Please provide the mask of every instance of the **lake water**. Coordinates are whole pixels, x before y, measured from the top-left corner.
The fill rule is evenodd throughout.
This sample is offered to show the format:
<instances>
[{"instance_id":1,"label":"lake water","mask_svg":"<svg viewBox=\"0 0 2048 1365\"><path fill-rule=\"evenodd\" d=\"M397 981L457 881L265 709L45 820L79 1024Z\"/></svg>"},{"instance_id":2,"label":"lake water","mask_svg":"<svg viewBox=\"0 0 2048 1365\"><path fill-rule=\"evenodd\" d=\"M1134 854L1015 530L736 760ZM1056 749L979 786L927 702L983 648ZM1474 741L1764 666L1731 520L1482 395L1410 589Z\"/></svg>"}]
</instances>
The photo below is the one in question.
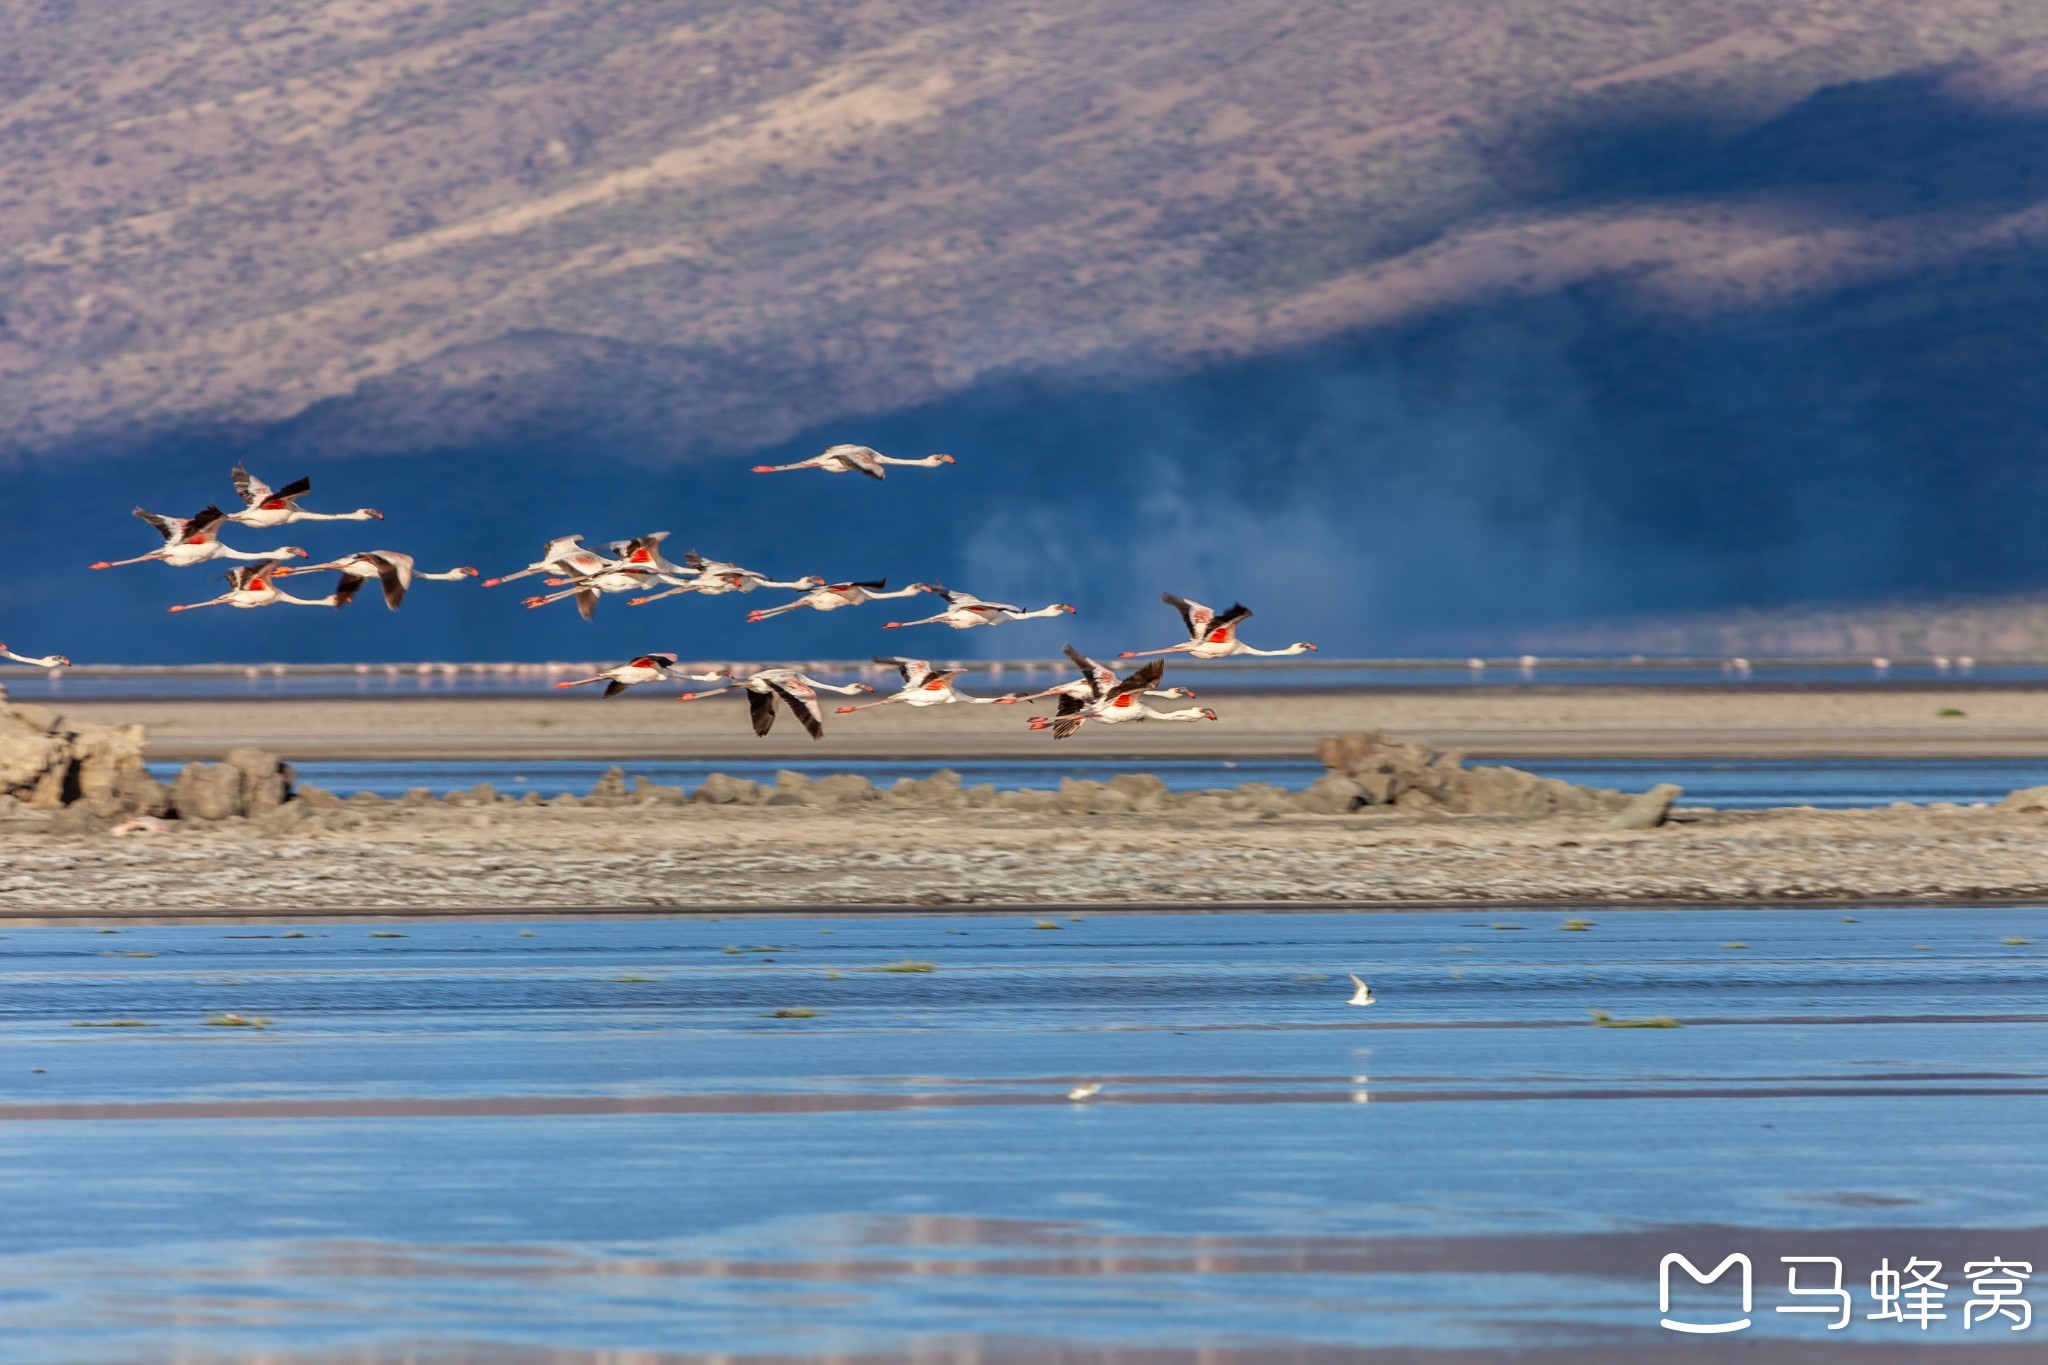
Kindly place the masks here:
<instances>
[{"instance_id":1,"label":"lake water","mask_svg":"<svg viewBox=\"0 0 2048 1365\"><path fill-rule=\"evenodd\" d=\"M1897 801L1996 802L2014 789L2048 783L2048 762L2024 759L1673 759L1513 760L1514 767L1583 784L1625 790L1643 790L1662 781L1684 788L1683 804L1728 809L1799 805L1836 808L1882 805ZM964 783L1053 790L1066 778L1105 780L1124 773L1152 773L1174 790L1228 787L1254 781L1294 790L1305 788L1325 771L1313 760L1284 761L1152 760L997 760L942 763L850 760L844 758L767 763L636 761L623 765L628 773L662 784L694 787L713 771L770 784L784 767L815 777L852 772L885 786L904 777L923 778L943 767L960 773ZM345 795L362 790L393 797L418 786L443 794L488 782L503 792L587 793L610 765L591 762L356 761L296 763L300 780ZM180 764L152 764L151 769L165 781L176 775Z\"/></svg>"},{"instance_id":2,"label":"lake water","mask_svg":"<svg viewBox=\"0 0 2048 1365\"><path fill-rule=\"evenodd\" d=\"M2048 911L2031 908L1584 912L836 917L7 929L0 971L0 1362L541 1362L620 1365L678 1361L1517 1362L2041 1360L2048 1323L1962 1322L1966 1261L2048 1261ZM1733 1337L1682 1336L1659 1327L1658 1266L1673 1251L1708 1269L1732 1251L1755 1264L1753 1325ZM1941 1259L1949 1316L1926 1328L1866 1319L1872 1270ZM1855 1318L1844 1331L1792 1313L1782 1256L1841 1257ZM1671 1315L1709 1323L1737 1316L1732 1280L1690 1292L1681 1278ZM1368 975L1381 1003L1348 1008L1347 968ZM1595 1027L1593 1010L1623 1021L1670 1015L1681 1028ZM268 1027L209 1026L224 1011Z\"/></svg>"},{"instance_id":3,"label":"lake water","mask_svg":"<svg viewBox=\"0 0 2048 1365\"><path fill-rule=\"evenodd\" d=\"M1986 663L1967 669L1906 661L1881 670L1864 660L1761 660L1750 671L1737 671L1717 661L1550 659L1526 667L1501 659L1477 670L1460 661L1353 660L1304 657L1211 661L1168 658L1169 680L1216 696L1248 691L1329 691L1390 688L1723 687L1922 688L2038 687L2048 682L2048 663ZM506 696L555 695L555 683L620 661L563 662L121 667L83 667L54 671L0 665L0 682L19 701L124 700ZM942 665L964 664L975 672L966 689L977 696L1042 689L1075 676L1065 659L1004 661L939 658ZM864 660L706 660L743 671L778 663L792 665L824 678L865 679L883 690L894 690L897 675L893 667Z\"/></svg>"}]
</instances>

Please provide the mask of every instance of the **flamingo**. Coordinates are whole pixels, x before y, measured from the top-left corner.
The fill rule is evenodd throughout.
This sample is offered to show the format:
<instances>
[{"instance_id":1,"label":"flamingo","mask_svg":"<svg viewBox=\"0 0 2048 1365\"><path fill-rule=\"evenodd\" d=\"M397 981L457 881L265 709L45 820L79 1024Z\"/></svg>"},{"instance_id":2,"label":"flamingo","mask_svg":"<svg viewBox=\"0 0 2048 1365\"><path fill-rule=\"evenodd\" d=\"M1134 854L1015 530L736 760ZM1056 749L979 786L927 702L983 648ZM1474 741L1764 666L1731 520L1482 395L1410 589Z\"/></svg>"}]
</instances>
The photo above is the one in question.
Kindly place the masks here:
<instances>
[{"instance_id":1,"label":"flamingo","mask_svg":"<svg viewBox=\"0 0 2048 1365\"><path fill-rule=\"evenodd\" d=\"M1092 720L1107 724L1150 721L1217 721L1218 714L1208 708L1191 708L1170 712L1158 712L1144 705L1142 696L1158 687L1165 665L1160 659L1144 665L1120 681L1105 687L1097 681L1103 666L1077 652L1070 644L1065 651L1096 690L1090 699L1062 696L1056 717L1031 717L1028 727L1034 731L1052 729L1055 739L1068 738L1080 730L1085 722Z\"/></svg>"},{"instance_id":2,"label":"flamingo","mask_svg":"<svg viewBox=\"0 0 2048 1365\"><path fill-rule=\"evenodd\" d=\"M867 446L841 443L831 446L817 456L789 465L759 465L752 468L755 473L783 472L814 468L833 474L859 472L878 480L886 479L886 466L920 467L931 468L956 462L951 454L938 453L917 459L904 459L885 456Z\"/></svg>"},{"instance_id":3,"label":"flamingo","mask_svg":"<svg viewBox=\"0 0 2048 1365\"><path fill-rule=\"evenodd\" d=\"M1117 681L1117 674L1105 665L1093 663L1094 672L1092 678L1087 676L1030 694L1014 694L997 700L999 704L1014 704L1056 695L1083 701L1091 700L1100 690L1113 686ZM1177 686L1150 690L1144 695L1166 699L1193 699L1197 695L1192 688Z\"/></svg>"},{"instance_id":4,"label":"flamingo","mask_svg":"<svg viewBox=\"0 0 2048 1365\"><path fill-rule=\"evenodd\" d=\"M895 666L903 679L903 687L896 693L879 701L837 708L837 714L844 714L898 703L917 708L960 702L971 704L995 704L1012 698L978 698L959 692L953 685L954 680L967 672L964 668L935 669L929 661L902 657L876 657L873 662Z\"/></svg>"},{"instance_id":5,"label":"flamingo","mask_svg":"<svg viewBox=\"0 0 2048 1365\"><path fill-rule=\"evenodd\" d=\"M0 643L0 657L21 664L49 669L70 666L71 662L68 657L53 654L39 657L21 656L10 651L4 643Z\"/></svg>"},{"instance_id":6,"label":"flamingo","mask_svg":"<svg viewBox=\"0 0 2048 1365\"><path fill-rule=\"evenodd\" d=\"M928 584L916 583L895 591L883 591L888 581L884 579L828 584L819 584L803 596L773 608L750 610L747 619L751 623L805 607L824 612L872 601L910 597L933 589Z\"/></svg>"},{"instance_id":7,"label":"flamingo","mask_svg":"<svg viewBox=\"0 0 2048 1365\"><path fill-rule=\"evenodd\" d=\"M551 585L564 585L560 591L524 598L524 605L532 610L566 598L575 597L580 615L587 621L592 619L599 595L629 592L646 586L648 578L658 576L655 563L668 564L658 553L658 544L670 533L663 531L609 544L616 558L600 561L596 569L545 580Z\"/></svg>"},{"instance_id":8,"label":"flamingo","mask_svg":"<svg viewBox=\"0 0 2048 1365\"><path fill-rule=\"evenodd\" d=\"M161 534L165 542L160 548L141 556L120 561L99 561L90 566L96 570L158 560L174 567L188 567L219 558L249 561L265 561L289 557L305 557L306 550L289 545L265 552L246 553L232 549L218 539L218 529L227 519L217 506L210 504L190 518L165 517L137 507L132 514L147 522Z\"/></svg>"},{"instance_id":9,"label":"flamingo","mask_svg":"<svg viewBox=\"0 0 2048 1365\"><path fill-rule=\"evenodd\" d=\"M636 657L624 664L602 671L591 677L559 681L554 684L559 689L605 681L607 685L603 694L608 699L634 685L661 680L684 680L702 682L715 682L731 678L730 671L720 668L699 674L679 672L677 666L679 656L674 653L651 653Z\"/></svg>"},{"instance_id":10,"label":"flamingo","mask_svg":"<svg viewBox=\"0 0 2048 1365\"><path fill-rule=\"evenodd\" d=\"M664 574L661 580L672 585L663 591L629 600L628 606L637 606L679 594L693 592L708 596L750 592L760 587L806 590L824 586L824 580L811 575L788 581L775 581L760 573L731 563L706 559L693 550L683 556L683 565L694 577L680 578Z\"/></svg>"},{"instance_id":11,"label":"flamingo","mask_svg":"<svg viewBox=\"0 0 2048 1365\"><path fill-rule=\"evenodd\" d=\"M817 695L821 690L848 695L874 690L865 683L834 685L810 678L795 669L775 668L760 671L745 679L733 679L724 687L701 693L684 693L677 700L688 702L734 690L744 690L747 694L754 733L761 738L767 736L773 727L778 699L786 704L814 740L823 736L822 706Z\"/></svg>"},{"instance_id":12,"label":"flamingo","mask_svg":"<svg viewBox=\"0 0 2048 1365\"><path fill-rule=\"evenodd\" d=\"M231 474L235 489L246 506L226 519L251 527L267 528L308 521L363 521L382 518L383 513L371 508L360 508L348 513L324 514L305 511L297 506L297 500L311 490L310 478L303 477L275 491L252 475L238 462Z\"/></svg>"},{"instance_id":13,"label":"flamingo","mask_svg":"<svg viewBox=\"0 0 2048 1365\"><path fill-rule=\"evenodd\" d=\"M628 606L639 606L672 596L694 592L704 596L717 596L729 593L747 593L758 587L789 589L812 589L825 586L823 579L813 576L787 581L772 581L748 569L731 573L703 574L692 580L676 583L661 592L629 599Z\"/></svg>"},{"instance_id":14,"label":"flamingo","mask_svg":"<svg viewBox=\"0 0 2048 1365\"><path fill-rule=\"evenodd\" d=\"M340 571L344 586L354 581L349 590L350 597L366 582L373 578L379 580L388 609L398 610L413 580L438 581L458 581L479 575L477 569L465 566L439 573L417 572L413 557L401 552L380 550L357 553L325 564L278 568L274 576L279 578L321 571Z\"/></svg>"},{"instance_id":15,"label":"flamingo","mask_svg":"<svg viewBox=\"0 0 2048 1365\"><path fill-rule=\"evenodd\" d=\"M670 578L676 578L686 573L686 567L667 560L660 550L660 544L672 534L666 530L608 543L614 558L608 567L618 570L627 570Z\"/></svg>"},{"instance_id":16,"label":"flamingo","mask_svg":"<svg viewBox=\"0 0 2048 1365\"><path fill-rule=\"evenodd\" d=\"M949 604L947 610L934 616L906 622L886 622L884 628L900 628L925 624L944 624L955 629L965 629L1031 619L1048 618L1075 612L1071 604L1055 603L1031 612L1009 604L985 601L971 594L937 585L927 585L927 590L941 594Z\"/></svg>"},{"instance_id":17,"label":"flamingo","mask_svg":"<svg viewBox=\"0 0 2048 1365\"><path fill-rule=\"evenodd\" d=\"M554 538L545 545L540 559L515 572L485 580L481 586L488 588L538 573L558 575L585 575L595 573L604 567L606 562L602 556L583 546L581 534Z\"/></svg>"},{"instance_id":18,"label":"flamingo","mask_svg":"<svg viewBox=\"0 0 2048 1365\"><path fill-rule=\"evenodd\" d=\"M216 605L225 605L236 608L250 609L280 604L341 607L346 605L364 580L344 577L332 595L322 599L306 599L287 594L274 586L275 570L281 561L269 560L262 563L251 564L228 571L230 590L218 597L199 603L173 605L167 609L171 614Z\"/></svg>"},{"instance_id":19,"label":"flamingo","mask_svg":"<svg viewBox=\"0 0 2048 1365\"><path fill-rule=\"evenodd\" d=\"M1227 611L1218 613L1203 604L1169 594L1163 594L1161 600L1179 611L1191 637L1186 641L1160 650L1125 652L1118 656L1125 659L1184 652L1197 659L1215 659L1239 655L1250 655L1270 657L1287 656L1316 651L1316 645L1306 642L1298 642L1277 650L1261 650L1245 644L1236 637L1237 627L1253 613L1241 604L1235 604Z\"/></svg>"}]
</instances>

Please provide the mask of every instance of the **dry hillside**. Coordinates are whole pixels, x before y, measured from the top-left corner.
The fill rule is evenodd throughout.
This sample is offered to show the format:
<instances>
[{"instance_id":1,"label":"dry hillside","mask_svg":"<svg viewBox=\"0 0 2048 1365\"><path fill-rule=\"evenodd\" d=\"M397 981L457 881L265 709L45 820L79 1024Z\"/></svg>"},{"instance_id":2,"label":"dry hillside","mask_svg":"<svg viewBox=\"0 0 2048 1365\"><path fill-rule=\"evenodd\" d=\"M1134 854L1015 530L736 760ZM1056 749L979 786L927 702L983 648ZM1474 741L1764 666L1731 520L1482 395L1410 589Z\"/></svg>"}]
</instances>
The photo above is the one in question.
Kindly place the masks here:
<instances>
[{"instance_id":1,"label":"dry hillside","mask_svg":"<svg viewBox=\"0 0 2048 1365\"><path fill-rule=\"evenodd\" d=\"M1044 0L998 5L916 0L25 0L0 13L0 441L15 450L91 435L287 419L324 400L346 399L348 440L371 446L418 440L421 422L456 440L563 401L616 404L684 450L772 439L829 417L928 400L995 373L1037 369L1141 372L1402 319L1486 297L1618 275L1658 305L1704 311L1924 267L2031 230L2031 204L1792 204L1755 186L1635 199L1598 181L1602 128L1754 127L1827 87L1927 69L1954 108L2028 111L2044 101L2048 6L1985 0Z\"/></svg>"}]
</instances>

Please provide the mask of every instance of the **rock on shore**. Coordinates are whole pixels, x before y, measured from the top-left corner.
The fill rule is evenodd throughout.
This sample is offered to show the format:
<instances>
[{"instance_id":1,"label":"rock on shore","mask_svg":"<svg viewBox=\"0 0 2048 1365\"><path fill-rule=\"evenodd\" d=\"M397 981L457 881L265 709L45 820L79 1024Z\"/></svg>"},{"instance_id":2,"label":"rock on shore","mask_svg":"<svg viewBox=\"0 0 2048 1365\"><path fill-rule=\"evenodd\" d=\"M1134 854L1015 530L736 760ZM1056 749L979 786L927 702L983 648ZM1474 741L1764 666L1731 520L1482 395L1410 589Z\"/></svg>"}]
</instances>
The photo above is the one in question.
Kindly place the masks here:
<instances>
[{"instance_id":1,"label":"rock on shore","mask_svg":"<svg viewBox=\"0 0 2048 1365\"><path fill-rule=\"evenodd\" d=\"M1398 741L1376 731L1349 733L1320 741L1316 757L1331 771L1309 789L1314 797L1312 808L1335 812L1374 806L1449 813L1528 816L1599 815L1630 819L1629 829L1660 824L1680 790L1673 786L1651 800L1616 791L1579 785L1502 766L1465 767L1460 753L1437 751L1417 741Z\"/></svg>"},{"instance_id":2,"label":"rock on shore","mask_svg":"<svg viewBox=\"0 0 2048 1365\"><path fill-rule=\"evenodd\" d=\"M13 809L62 814L57 831L88 832L100 823L125 817L177 818L199 822L261 815L279 808L292 797L293 772L288 764L261 750L247 747L231 750L220 764L189 764L168 787L153 777L145 767L146 733L143 725L111 725L70 721L49 706L9 702L0 688L0 800Z\"/></svg>"},{"instance_id":3,"label":"rock on shore","mask_svg":"<svg viewBox=\"0 0 2048 1365\"><path fill-rule=\"evenodd\" d=\"M109 726L87 722L70 723L50 707L9 702L0 688L0 795L35 811L54 811L74 803L97 817L164 813L168 803L163 787L148 775L144 762L145 733L140 725Z\"/></svg>"}]
</instances>

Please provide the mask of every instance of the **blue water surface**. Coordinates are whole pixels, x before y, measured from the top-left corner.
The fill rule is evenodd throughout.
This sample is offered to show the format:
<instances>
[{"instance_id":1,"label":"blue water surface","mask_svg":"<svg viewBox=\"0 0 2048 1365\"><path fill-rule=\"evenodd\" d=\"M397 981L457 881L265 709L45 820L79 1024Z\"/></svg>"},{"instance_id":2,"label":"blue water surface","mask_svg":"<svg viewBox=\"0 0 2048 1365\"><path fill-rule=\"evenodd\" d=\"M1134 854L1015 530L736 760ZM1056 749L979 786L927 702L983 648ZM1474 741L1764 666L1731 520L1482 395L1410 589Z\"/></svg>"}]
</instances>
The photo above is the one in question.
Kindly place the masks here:
<instances>
[{"instance_id":1,"label":"blue water surface","mask_svg":"<svg viewBox=\"0 0 2048 1365\"><path fill-rule=\"evenodd\" d=\"M1742 1250L1759 1266L1752 1334L1842 1361L1886 1341L1960 1351L2040 1340L1944 1321L1922 1334L1861 1317L1878 1258L2048 1259L2048 910L2009 908L1348 914L782 916L8 929L0 962L0 1361L1214 1360L1368 1360L1387 1348L1429 1349L1439 1360L1726 1358L1657 1326L1656 1264L1670 1250L1705 1264ZM1859 1316L1844 1333L1775 1310L1789 1253L1843 1257ZM1352 970L1370 979L1379 1003L1349 1007Z\"/></svg>"}]
</instances>

